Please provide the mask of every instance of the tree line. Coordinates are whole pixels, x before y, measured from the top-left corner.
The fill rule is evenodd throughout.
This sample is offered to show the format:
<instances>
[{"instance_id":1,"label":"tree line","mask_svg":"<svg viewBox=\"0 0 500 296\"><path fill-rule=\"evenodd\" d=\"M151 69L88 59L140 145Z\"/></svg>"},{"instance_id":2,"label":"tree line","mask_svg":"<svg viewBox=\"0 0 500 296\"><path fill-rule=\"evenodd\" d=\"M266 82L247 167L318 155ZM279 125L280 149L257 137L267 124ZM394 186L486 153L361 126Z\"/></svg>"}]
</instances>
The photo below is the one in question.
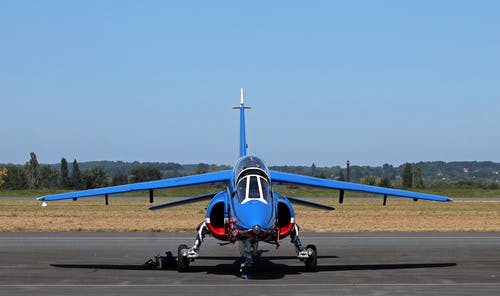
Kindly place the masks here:
<instances>
[{"instance_id":1,"label":"tree line","mask_svg":"<svg viewBox=\"0 0 500 296\"><path fill-rule=\"evenodd\" d=\"M28 161L23 165L0 165L0 189L71 189L80 190L162 179L229 169L231 166L201 163L197 164L186 164L154 162L141 163L137 162L107 161L95 161L78 163L76 159L70 164L64 157L58 164L39 164L35 153L32 152ZM448 163L437 161L433 162L406 163L398 167L388 164L377 167L350 165L349 175L346 168L338 166L326 167L317 167L314 163L310 166L272 166L270 169L342 181L348 181L378 186L403 188L450 187L493 189L500 189L500 163L488 162L452 162Z\"/></svg>"},{"instance_id":2,"label":"tree line","mask_svg":"<svg viewBox=\"0 0 500 296\"><path fill-rule=\"evenodd\" d=\"M495 181L500 180L500 163L488 161L468 161L454 162L431 161L425 162L410 163L413 168L420 168L422 172L422 179L427 180L460 181L487 180ZM356 182L360 181L363 177L371 175L381 178L386 176L392 181L396 181L402 178L406 163L399 166L395 166L386 163L381 166L368 166L356 165L351 163L350 170L350 180ZM313 164L310 166L274 166L274 169L287 172L318 176L333 179L340 179L341 170L346 175L346 167L337 166L325 167L317 167Z\"/></svg>"},{"instance_id":3,"label":"tree line","mask_svg":"<svg viewBox=\"0 0 500 296\"><path fill-rule=\"evenodd\" d=\"M138 182L157 180L163 177L162 172L157 168L150 166L132 168L129 174L117 174L113 176L109 176L101 165L97 165L87 170L81 170L76 159L72 162L71 171L66 159L62 158L58 169L52 165L43 165L39 164L36 154L31 151L29 160L22 166L11 165L0 168L0 189L9 189L13 190L30 189L70 189L79 190L99 188L111 185L113 186Z\"/></svg>"},{"instance_id":4,"label":"tree line","mask_svg":"<svg viewBox=\"0 0 500 296\"><path fill-rule=\"evenodd\" d=\"M425 188L424 183L422 169L418 167L418 168L413 169L411 163L406 163L403 170L403 174L400 183L396 178L395 182L390 180L389 176L385 175L383 177L379 177L374 175L369 175L362 177L359 181L359 183L368 185L386 187L386 188L399 187L406 189L414 188L419 189ZM339 176L337 179L340 181L346 181L345 176L342 169L339 172Z\"/></svg>"}]
</instances>

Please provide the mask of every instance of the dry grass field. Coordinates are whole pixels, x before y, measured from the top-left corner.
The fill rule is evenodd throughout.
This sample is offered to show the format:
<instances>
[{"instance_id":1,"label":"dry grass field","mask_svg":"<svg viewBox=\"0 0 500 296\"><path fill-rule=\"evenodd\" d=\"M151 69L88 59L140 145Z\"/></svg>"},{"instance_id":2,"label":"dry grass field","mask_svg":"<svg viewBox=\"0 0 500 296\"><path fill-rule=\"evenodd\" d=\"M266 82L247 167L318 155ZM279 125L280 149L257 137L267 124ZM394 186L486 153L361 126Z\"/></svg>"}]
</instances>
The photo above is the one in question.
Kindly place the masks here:
<instances>
[{"instance_id":1,"label":"dry grass field","mask_svg":"<svg viewBox=\"0 0 500 296\"><path fill-rule=\"evenodd\" d=\"M349 200L342 204L332 201L320 201L335 206L336 211L325 211L296 206L296 220L302 231L335 232L402 231L407 232L444 231L500 231L500 202L464 202L438 203L421 201L417 202L402 200L390 200L385 208L380 200ZM120 232L139 231L163 231L192 231L203 219L207 202L192 204L181 207L155 211L148 211L149 202L142 200L112 200L109 206L103 205L103 200L88 200L53 202L47 207L41 207L39 202L32 200L4 201L0 200L0 232L29 231L46 231L50 232L61 231L116 231Z\"/></svg>"}]
</instances>

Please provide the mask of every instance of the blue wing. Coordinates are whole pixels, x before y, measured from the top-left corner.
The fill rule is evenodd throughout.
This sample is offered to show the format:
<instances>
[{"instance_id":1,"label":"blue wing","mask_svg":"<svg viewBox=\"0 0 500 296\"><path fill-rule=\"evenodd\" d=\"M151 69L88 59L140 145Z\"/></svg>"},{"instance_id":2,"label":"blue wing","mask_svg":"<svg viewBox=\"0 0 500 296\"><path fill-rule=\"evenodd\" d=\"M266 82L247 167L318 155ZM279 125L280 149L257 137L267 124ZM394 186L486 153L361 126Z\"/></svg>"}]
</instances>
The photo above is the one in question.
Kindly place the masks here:
<instances>
[{"instance_id":1,"label":"blue wing","mask_svg":"<svg viewBox=\"0 0 500 296\"><path fill-rule=\"evenodd\" d=\"M37 199L40 201L50 201L70 199L81 198L93 196L102 195L121 193L136 191L178 187L201 184L223 182L227 182L231 180L232 176L232 170L225 170L216 172L168 179L146 182L123 185L102 188L71 192L51 195L43 196Z\"/></svg>"},{"instance_id":2,"label":"blue wing","mask_svg":"<svg viewBox=\"0 0 500 296\"><path fill-rule=\"evenodd\" d=\"M273 182L279 182L302 185L334 189L340 190L355 191L371 193L401 197L427 200L445 202L453 200L447 197L416 192L379 187L353 183L312 177L275 171L271 170L270 173L270 177Z\"/></svg>"}]
</instances>

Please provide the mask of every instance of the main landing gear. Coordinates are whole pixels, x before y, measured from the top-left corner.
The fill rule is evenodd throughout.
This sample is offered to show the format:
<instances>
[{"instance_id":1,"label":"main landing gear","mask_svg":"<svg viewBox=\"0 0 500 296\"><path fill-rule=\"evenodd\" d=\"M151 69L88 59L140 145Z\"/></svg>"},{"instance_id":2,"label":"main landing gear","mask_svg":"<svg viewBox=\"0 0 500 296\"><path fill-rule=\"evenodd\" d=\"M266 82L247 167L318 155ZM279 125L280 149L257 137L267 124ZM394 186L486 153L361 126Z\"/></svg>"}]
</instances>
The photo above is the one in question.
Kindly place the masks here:
<instances>
[{"instance_id":1,"label":"main landing gear","mask_svg":"<svg viewBox=\"0 0 500 296\"><path fill-rule=\"evenodd\" d=\"M194 245L190 249L187 245L183 244L178 246L177 259L177 270L180 272L187 272L189 269L189 263L195 260L199 255L199 250L204 239L206 235L210 233L207 227L205 222L202 222L197 228L197 234Z\"/></svg>"},{"instance_id":2,"label":"main landing gear","mask_svg":"<svg viewBox=\"0 0 500 296\"><path fill-rule=\"evenodd\" d=\"M299 238L299 227L295 224L293 229L291 233L290 232L291 242L295 245L297 256L305 265L305 270L309 272L313 272L317 271L317 249L315 245L308 245L304 248Z\"/></svg>"},{"instance_id":3,"label":"main landing gear","mask_svg":"<svg viewBox=\"0 0 500 296\"><path fill-rule=\"evenodd\" d=\"M186 272L189 270L189 266L190 260L185 254L186 254L186 250L188 250L188 246L184 244L182 244L178 246L177 266L177 270L180 272Z\"/></svg>"}]
</instances>

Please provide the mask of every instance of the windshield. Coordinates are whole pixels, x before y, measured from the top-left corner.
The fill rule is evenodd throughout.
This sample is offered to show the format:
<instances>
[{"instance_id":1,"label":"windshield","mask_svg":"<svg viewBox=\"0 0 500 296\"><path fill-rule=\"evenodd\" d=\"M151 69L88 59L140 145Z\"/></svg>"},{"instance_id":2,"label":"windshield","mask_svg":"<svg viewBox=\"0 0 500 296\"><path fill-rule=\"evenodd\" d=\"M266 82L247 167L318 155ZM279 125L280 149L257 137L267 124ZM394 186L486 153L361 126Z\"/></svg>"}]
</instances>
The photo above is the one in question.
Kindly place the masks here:
<instances>
[{"instance_id":1,"label":"windshield","mask_svg":"<svg viewBox=\"0 0 500 296\"><path fill-rule=\"evenodd\" d=\"M270 200L271 196L271 192L269 183L264 177L257 175L248 175L241 178L238 183L236 189L238 201L242 204L246 203L252 200L257 200L267 204Z\"/></svg>"}]
</instances>

